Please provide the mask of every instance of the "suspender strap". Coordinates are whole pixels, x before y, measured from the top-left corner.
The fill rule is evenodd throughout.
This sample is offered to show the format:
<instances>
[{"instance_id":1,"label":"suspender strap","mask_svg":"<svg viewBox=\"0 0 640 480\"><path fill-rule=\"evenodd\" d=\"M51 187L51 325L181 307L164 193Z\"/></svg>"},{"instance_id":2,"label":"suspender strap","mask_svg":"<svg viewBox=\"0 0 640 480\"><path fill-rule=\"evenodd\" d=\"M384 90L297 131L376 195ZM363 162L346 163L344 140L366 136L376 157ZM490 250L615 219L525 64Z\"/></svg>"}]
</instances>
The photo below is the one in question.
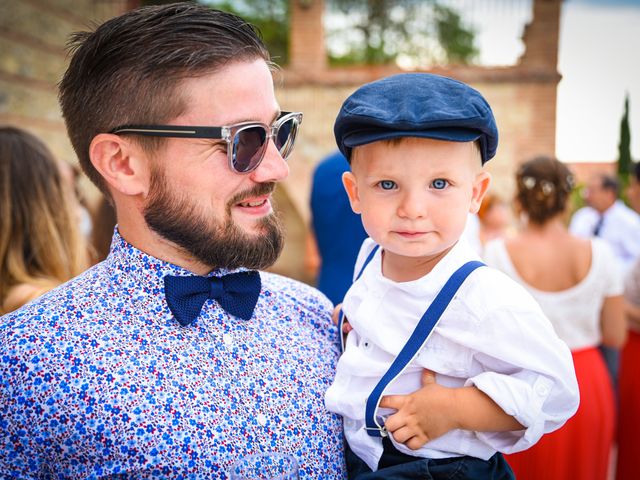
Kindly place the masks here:
<instances>
[{"instance_id":1,"label":"suspender strap","mask_svg":"<svg viewBox=\"0 0 640 480\"><path fill-rule=\"evenodd\" d=\"M387 371L375 387L366 402L365 420L367 433L374 437L384 437L388 435L384 426L379 424L376 414L380 401L385 389L395 378L401 374L408 364L412 361L431 335L432 331L457 291L470 273L484 264L478 261L470 261L458 269L448 280L421 318L409 339Z\"/></svg>"},{"instance_id":2,"label":"suspender strap","mask_svg":"<svg viewBox=\"0 0 640 480\"><path fill-rule=\"evenodd\" d=\"M370 263L379 247L379 245L375 245L374 247L365 260L354 282L359 279L367 266ZM345 349L344 340L344 335L342 331L343 326L344 322L344 315L342 309L340 309L339 316L339 320L338 324L339 328L338 333L340 338L341 346L341 350L343 353Z\"/></svg>"}]
</instances>

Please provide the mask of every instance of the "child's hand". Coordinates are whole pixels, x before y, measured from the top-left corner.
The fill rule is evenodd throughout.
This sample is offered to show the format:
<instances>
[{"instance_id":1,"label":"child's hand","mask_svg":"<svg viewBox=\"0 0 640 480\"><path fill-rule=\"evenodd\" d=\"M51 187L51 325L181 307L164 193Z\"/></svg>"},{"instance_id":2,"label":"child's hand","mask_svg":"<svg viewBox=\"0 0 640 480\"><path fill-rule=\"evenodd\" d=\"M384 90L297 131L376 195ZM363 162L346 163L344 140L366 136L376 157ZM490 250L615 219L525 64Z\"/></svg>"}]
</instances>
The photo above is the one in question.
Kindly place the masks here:
<instances>
[{"instance_id":1,"label":"child's hand","mask_svg":"<svg viewBox=\"0 0 640 480\"><path fill-rule=\"evenodd\" d=\"M335 325L339 325L339 316L342 304L341 302L340 304L336 305L333 311L332 316L332 321L333 321ZM345 318L343 323L342 332L345 336L350 330L351 332L352 328L349 323L345 316Z\"/></svg>"},{"instance_id":2,"label":"child's hand","mask_svg":"<svg viewBox=\"0 0 640 480\"><path fill-rule=\"evenodd\" d=\"M386 429L393 434L395 440L413 450L417 450L429 441L441 436L453 429L458 427L448 413L448 408L454 400L452 389L438 385L435 381L435 374L431 371L424 369L422 377L422 388L411 394L386 396L381 399L380 407L390 408L398 411L394 414L389 416L385 422Z\"/></svg>"}]
</instances>

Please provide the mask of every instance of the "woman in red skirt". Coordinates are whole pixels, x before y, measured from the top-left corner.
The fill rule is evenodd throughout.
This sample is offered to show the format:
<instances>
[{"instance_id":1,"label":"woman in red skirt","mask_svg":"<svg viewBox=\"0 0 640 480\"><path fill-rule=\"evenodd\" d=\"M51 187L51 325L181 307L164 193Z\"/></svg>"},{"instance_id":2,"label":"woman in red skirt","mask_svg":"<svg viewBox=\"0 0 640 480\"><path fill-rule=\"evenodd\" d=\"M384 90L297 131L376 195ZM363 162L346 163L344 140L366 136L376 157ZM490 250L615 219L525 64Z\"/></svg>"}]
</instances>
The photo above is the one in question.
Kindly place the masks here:
<instances>
[{"instance_id":1,"label":"woman in red skirt","mask_svg":"<svg viewBox=\"0 0 640 480\"><path fill-rule=\"evenodd\" d=\"M618 384L619 402L620 407L618 429L618 457L616 471L616 480L634 480L639 478L638 469L638 459L640 459L640 442L637 435L640 430L640 258L632 268L626 282L625 295L627 316L629 331L629 337L621 356ZM637 162L626 193L631 207L640 214L640 163Z\"/></svg>"},{"instance_id":2,"label":"woman in red skirt","mask_svg":"<svg viewBox=\"0 0 640 480\"><path fill-rule=\"evenodd\" d=\"M573 177L566 166L552 158L540 157L523 164L517 172L517 192L515 204L523 221L518 233L512 238L491 242L485 247L484 259L490 265L502 270L529 290L552 323L559 337L565 341L572 351L581 400L577 413L558 430L546 435L529 450L506 456L518 480L606 480L615 428L615 404L612 383L598 347L599 343L619 349L623 345L626 335L622 292L623 286L622 278L609 246L599 239L584 240L569 234L564 221L564 214L573 184Z\"/></svg>"}]
</instances>

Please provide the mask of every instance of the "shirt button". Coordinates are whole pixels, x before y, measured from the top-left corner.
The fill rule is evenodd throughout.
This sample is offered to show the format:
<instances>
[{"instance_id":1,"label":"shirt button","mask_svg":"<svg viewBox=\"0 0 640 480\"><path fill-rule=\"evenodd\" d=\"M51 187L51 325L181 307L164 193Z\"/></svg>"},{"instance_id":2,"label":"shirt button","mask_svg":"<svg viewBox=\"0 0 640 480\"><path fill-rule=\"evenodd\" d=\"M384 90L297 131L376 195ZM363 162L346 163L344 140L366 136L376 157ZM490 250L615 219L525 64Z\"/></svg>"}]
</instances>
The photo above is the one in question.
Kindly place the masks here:
<instances>
[{"instance_id":1,"label":"shirt button","mask_svg":"<svg viewBox=\"0 0 640 480\"><path fill-rule=\"evenodd\" d=\"M264 414L260 413L259 413L256 418L259 425L260 424L261 426L265 426L267 422L267 418Z\"/></svg>"},{"instance_id":2,"label":"shirt button","mask_svg":"<svg viewBox=\"0 0 640 480\"><path fill-rule=\"evenodd\" d=\"M223 336L223 343L227 346L232 346L234 342L233 341L233 337L232 335L228 333L224 333Z\"/></svg>"}]
</instances>

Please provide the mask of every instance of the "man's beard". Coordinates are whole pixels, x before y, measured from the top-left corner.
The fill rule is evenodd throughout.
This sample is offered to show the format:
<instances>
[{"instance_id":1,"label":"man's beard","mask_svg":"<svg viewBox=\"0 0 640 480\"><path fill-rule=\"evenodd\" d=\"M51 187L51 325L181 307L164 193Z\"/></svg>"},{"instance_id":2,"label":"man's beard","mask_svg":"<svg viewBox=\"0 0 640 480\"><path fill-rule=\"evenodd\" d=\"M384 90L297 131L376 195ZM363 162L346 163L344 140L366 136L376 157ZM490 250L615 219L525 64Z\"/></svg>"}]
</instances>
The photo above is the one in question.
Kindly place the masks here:
<instances>
[{"instance_id":1,"label":"man's beard","mask_svg":"<svg viewBox=\"0 0 640 480\"><path fill-rule=\"evenodd\" d=\"M152 172L149 198L143 212L144 217L149 227L158 234L190 254L197 260L212 268L235 269L241 267L252 269L263 269L275 263L282 250L284 237L279 219L273 213L260 220L257 225L257 233L252 235L245 232L233 222L231 215L231 207L243 199L272 193L275 188L275 182L263 183L248 191L242 192L232 198L225 208L225 219L216 218L212 215L206 215L198 205L191 201L188 195L171 191L163 173L157 169Z\"/></svg>"}]
</instances>

